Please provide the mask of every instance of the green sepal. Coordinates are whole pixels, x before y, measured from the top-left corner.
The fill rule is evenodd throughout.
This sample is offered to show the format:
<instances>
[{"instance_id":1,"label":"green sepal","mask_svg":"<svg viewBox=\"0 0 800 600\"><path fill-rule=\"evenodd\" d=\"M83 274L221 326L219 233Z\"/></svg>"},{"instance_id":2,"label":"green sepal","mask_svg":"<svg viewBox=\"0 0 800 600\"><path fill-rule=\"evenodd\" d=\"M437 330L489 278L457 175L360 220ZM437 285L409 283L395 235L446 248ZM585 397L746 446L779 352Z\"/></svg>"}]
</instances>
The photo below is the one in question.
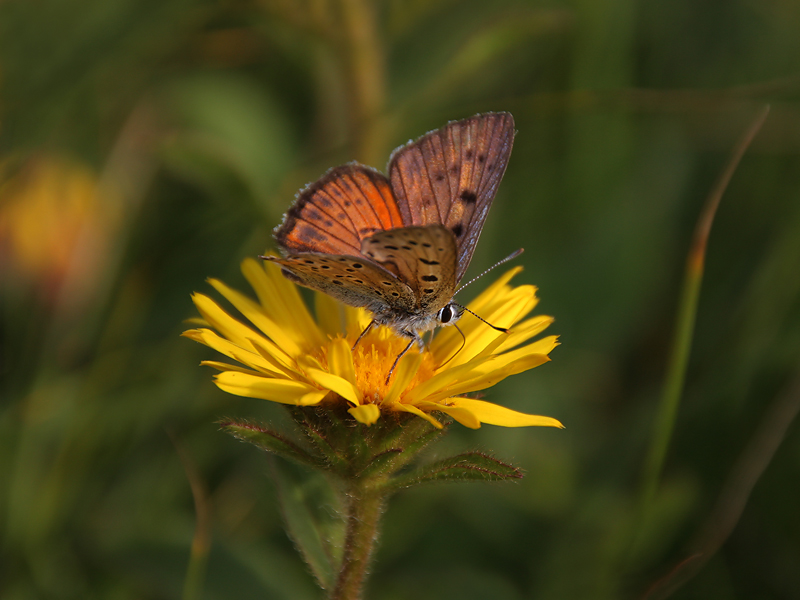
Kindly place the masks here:
<instances>
[{"instance_id":1,"label":"green sepal","mask_svg":"<svg viewBox=\"0 0 800 600\"><path fill-rule=\"evenodd\" d=\"M319 451L324 457L325 463L322 469L339 472L347 466L346 458L339 453L322 433L310 427L304 427L303 432L317 451Z\"/></svg>"},{"instance_id":2,"label":"green sepal","mask_svg":"<svg viewBox=\"0 0 800 600\"><path fill-rule=\"evenodd\" d=\"M399 448L392 448L374 456L369 462L357 475L360 479L382 474L394 468L399 457L404 451Z\"/></svg>"},{"instance_id":3,"label":"green sepal","mask_svg":"<svg viewBox=\"0 0 800 600\"><path fill-rule=\"evenodd\" d=\"M449 423L445 423L445 429L438 429L426 422L423 422L421 426L425 428L420 433L404 447L404 448L408 455L412 457L418 454L427 446L434 441L439 439L447 430ZM422 421L418 417L417 420Z\"/></svg>"},{"instance_id":4,"label":"green sepal","mask_svg":"<svg viewBox=\"0 0 800 600\"><path fill-rule=\"evenodd\" d=\"M315 456L295 443L277 433L262 426L246 422L220 421L221 428L238 439L252 444L263 450L299 464L317 468L322 464L324 459L320 456Z\"/></svg>"},{"instance_id":5,"label":"green sepal","mask_svg":"<svg viewBox=\"0 0 800 600\"><path fill-rule=\"evenodd\" d=\"M523 475L520 469L499 460L489 455L478 452L470 452L451 457L418 467L412 471L395 477L389 482L388 487L394 490L431 482L444 481L464 482L469 481L503 481L513 479L521 479Z\"/></svg>"}]
</instances>

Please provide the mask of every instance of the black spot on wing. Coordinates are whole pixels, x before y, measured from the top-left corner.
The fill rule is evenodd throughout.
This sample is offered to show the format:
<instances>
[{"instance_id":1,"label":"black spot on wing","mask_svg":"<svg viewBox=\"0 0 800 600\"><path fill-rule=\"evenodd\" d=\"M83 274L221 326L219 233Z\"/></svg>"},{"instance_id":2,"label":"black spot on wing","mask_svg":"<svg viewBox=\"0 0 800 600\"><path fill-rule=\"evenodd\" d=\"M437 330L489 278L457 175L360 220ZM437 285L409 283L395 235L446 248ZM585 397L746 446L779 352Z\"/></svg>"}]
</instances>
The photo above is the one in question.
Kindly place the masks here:
<instances>
[{"instance_id":1,"label":"black spot on wing","mask_svg":"<svg viewBox=\"0 0 800 600\"><path fill-rule=\"evenodd\" d=\"M301 282L302 280L301 278L291 271L285 268L282 268L281 271L284 276L288 279L295 282Z\"/></svg>"},{"instance_id":2,"label":"black spot on wing","mask_svg":"<svg viewBox=\"0 0 800 600\"><path fill-rule=\"evenodd\" d=\"M456 237L460 237L463 233L463 225L460 223L455 224L451 229L454 234Z\"/></svg>"},{"instance_id":3,"label":"black spot on wing","mask_svg":"<svg viewBox=\"0 0 800 600\"><path fill-rule=\"evenodd\" d=\"M465 190L461 193L460 197L464 202L469 204L473 204L477 201L477 197L476 193L470 190Z\"/></svg>"}]
</instances>

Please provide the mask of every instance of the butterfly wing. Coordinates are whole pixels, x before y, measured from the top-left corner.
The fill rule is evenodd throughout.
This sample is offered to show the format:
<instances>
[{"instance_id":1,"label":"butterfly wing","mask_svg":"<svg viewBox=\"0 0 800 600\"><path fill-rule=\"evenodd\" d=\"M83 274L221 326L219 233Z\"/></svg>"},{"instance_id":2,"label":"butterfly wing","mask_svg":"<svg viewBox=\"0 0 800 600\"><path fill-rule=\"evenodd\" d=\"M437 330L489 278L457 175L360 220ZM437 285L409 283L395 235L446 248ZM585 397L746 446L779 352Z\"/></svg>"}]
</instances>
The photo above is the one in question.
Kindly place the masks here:
<instances>
[{"instance_id":1,"label":"butterfly wing","mask_svg":"<svg viewBox=\"0 0 800 600\"><path fill-rule=\"evenodd\" d=\"M396 150L390 159L389 178L396 203L405 226L443 225L453 232L457 245L456 282L462 278L469 264L489 210L510 157L514 135L514 121L510 113L488 113L452 123Z\"/></svg>"},{"instance_id":2,"label":"butterfly wing","mask_svg":"<svg viewBox=\"0 0 800 600\"><path fill-rule=\"evenodd\" d=\"M285 276L299 284L327 294L342 302L351 306L368 308L374 313L382 313L388 307L392 306L411 313L415 309L416 301L414 291L389 271L369 260L352 256L339 256L316 252L305 252L283 258L270 255L264 258L280 265Z\"/></svg>"},{"instance_id":3,"label":"butterfly wing","mask_svg":"<svg viewBox=\"0 0 800 600\"><path fill-rule=\"evenodd\" d=\"M362 253L396 275L399 280L408 284L418 301L418 311L425 313L436 312L450 301L454 293L456 284L455 271L456 241L452 232L440 224L426 227L408 227L376 233L362 241Z\"/></svg>"},{"instance_id":4,"label":"butterfly wing","mask_svg":"<svg viewBox=\"0 0 800 600\"><path fill-rule=\"evenodd\" d=\"M375 232L404 226L403 221L387 179L383 174L355 162L329 170L320 180L303 189L275 232L275 238L279 245L290 253L309 252L356 256L360 254L362 239Z\"/></svg>"}]
</instances>

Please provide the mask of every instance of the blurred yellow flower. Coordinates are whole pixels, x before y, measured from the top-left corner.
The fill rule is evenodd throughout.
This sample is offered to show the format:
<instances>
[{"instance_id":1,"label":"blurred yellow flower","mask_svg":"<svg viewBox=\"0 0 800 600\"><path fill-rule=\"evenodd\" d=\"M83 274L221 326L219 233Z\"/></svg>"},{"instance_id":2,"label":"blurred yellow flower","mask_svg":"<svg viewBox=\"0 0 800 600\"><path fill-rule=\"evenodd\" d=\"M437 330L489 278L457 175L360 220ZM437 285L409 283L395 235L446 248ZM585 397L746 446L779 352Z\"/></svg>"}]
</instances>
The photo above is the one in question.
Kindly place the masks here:
<instances>
[{"instance_id":1,"label":"blurred yellow flower","mask_svg":"<svg viewBox=\"0 0 800 600\"><path fill-rule=\"evenodd\" d=\"M400 361L388 385L384 378L407 341L385 327L374 327L352 351L352 345L371 319L366 311L343 306L324 294L316 293L316 320L311 316L296 287L282 276L277 265L246 259L241 269L259 298L258 303L214 278L210 284L253 324L249 326L235 319L208 296L196 293L192 299L209 328L188 329L183 335L217 350L241 365L206 360L201 363L220 370L214 381L224 392L304 407L325 402L348 402L354 419L373 425L384 411L410 412L441 428L442 424L430 414L438 411L473 429L484 423L510 427L537 425L563 427L555 418L522 413L463 395L490 387L505 378L549 361L548 354L558 344L554 335L527 344L553 321L548 315L522 319L537 305L536 289L529 285L511 287L508 282L521 268L510 270L469 305L470 309L490 321L510 327L510 334L499 332L468 316L458 323L466 339L465 343L453 327L441 328L425 352L411 351Z\"/></svg>"},{"instance_id":2,"label":"blurred yellow flower","mask_svg":"<svg viewBox=\"0 0 800 600\"><path fill-rule=\"evenodd\" d=\"M10 274L22 281L33 283L48 300L71 303L79 300L90 293L100 267L106 259L108 246L116 231L118 223L117 205L100 192L100 185L95 174L86 166L54 156L41 156L31 160L12 176L0 178L0 261L6 274ZM69 279L71 293L82 298L59 298L63 285Z\"/></svg>"}]
</instances>

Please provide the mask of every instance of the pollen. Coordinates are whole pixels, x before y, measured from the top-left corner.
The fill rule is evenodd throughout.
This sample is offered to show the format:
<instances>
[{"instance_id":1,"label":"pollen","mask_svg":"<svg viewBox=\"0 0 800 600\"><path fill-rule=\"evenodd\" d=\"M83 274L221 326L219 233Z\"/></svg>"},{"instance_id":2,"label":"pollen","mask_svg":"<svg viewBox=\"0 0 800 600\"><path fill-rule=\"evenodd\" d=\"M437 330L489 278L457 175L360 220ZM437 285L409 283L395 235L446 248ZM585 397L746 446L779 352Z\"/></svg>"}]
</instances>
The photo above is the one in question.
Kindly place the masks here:
<instances>
[{"instance_id":1,"label":"pollen","mask_svg":"<svg viewBox=\"0 0 800 600\"><path fill-rule=\"evenodd\" d=\"M356 377L357 387L363 391L365 401L381 405L393 382L386 383L386 378L397 358L403 351L409 343L408 339L398 337L387 330L380 330L368 333L359 343L353 351L353 359ZM423 350L421 363L406 390L414 389L418 384L431 378L435 370L435 362L431 353ZM407 354L416 354L418 350L412 347ZM398 401L403 402L402 392Z\"/></svg>"}]
</instances>

